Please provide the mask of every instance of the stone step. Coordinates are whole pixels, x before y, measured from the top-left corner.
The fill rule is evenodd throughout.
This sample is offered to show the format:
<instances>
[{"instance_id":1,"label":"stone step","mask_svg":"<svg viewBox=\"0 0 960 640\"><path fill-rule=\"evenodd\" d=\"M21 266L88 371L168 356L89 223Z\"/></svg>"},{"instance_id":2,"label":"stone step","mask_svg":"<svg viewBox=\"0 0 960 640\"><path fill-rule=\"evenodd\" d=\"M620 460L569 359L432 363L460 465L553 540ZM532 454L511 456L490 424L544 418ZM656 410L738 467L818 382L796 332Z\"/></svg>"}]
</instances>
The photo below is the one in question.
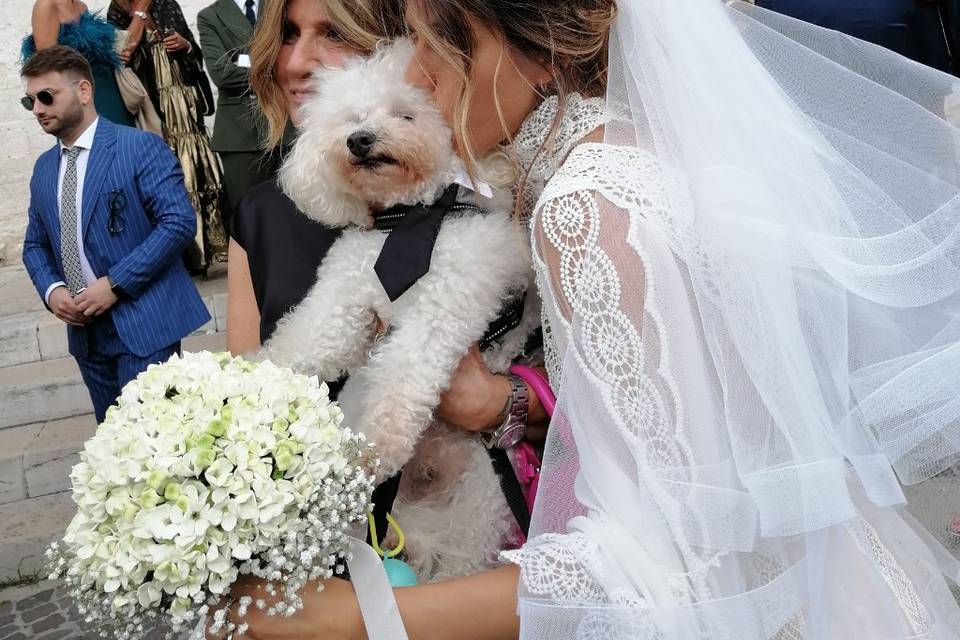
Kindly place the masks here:
<instances>
[{"instance_id":1,"label":"stone step","mask_svg":"<svg viewBox=\"0 0 960 640\"><path fill-rule=\"evenodd\" d=\"M71 356L52 360L34 362L0 368L0 406L3 410L0 414L0 430L92 413L92 406L75 361ZM211 350L220 351L226 349L226 332L193 335L183 340L183 349L187 351Z\"/></svg>"},{"instance_id":2,"label":"stone step","mask_svg":"<svg viewBox=\"0 0 960 640\"><path fill-rule=\"evenodd\" d=\"M76 510L70 493L63 492L0 505L0 582L8 582L23 579L43 573L46 560L44 552L52 541L59 539Z\"/></svg>"},{"instance_id":3,"label":"stone step","mask_svg":"<svg viewBox=\"0 0 960 640\"><path fill-rule=\"evenodd\" d=\"M0 431L0 505L70 490L69 475L72 468L79 460L79 454L84 444L96 431L96 423L92 414L11 428Z\"/></svg>"},{"instance_id":4,"label":"stone step","mask_svg":"<svg viewBox=\"0 0 960 640\"><path fill-rule=\"evenodd\" d=\"M45 309L23 269L5 269L0 274L0 332L0 368L68 357L66 333L66 325ZM198 290L208 308L211 318L209 322L195 331L193 335L202 335L226 330L226 319L227 285L225 269L218 265L208 278L196 280Z\"/></svg>"}]
</instances>

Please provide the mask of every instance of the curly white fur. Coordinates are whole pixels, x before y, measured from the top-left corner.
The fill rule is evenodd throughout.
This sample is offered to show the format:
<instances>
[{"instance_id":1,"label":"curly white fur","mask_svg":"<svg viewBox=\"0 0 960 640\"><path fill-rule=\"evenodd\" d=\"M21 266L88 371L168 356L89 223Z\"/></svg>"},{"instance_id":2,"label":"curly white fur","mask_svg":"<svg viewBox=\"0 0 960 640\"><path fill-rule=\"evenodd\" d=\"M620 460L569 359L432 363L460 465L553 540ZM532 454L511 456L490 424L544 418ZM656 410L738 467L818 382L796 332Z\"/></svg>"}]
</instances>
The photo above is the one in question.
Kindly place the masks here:
<instances>
[{"instance_id":1,"label":"curly white fur","mask_svg":"<svg viewBox=\"0 0 960 640\"><path fill-rule=\"evenodd\" d=\"M510 542L513 519L482 444L476 437L436 420L433 413L459 362L509 300L533 286L529 247L521 227L511 218L509 197L477 203L489 211L486 215L448 215L440 230L428 273L392 304L372 269L387 234L369 230L370 210L398 203L432 202L462 166L452 149L450 132L427 95L403 82L403 71L411 49L402 43L337 71L318 73L319 91L306 107L302 132L281 173L283 188L306 214L330 226L347 227L318 269L317 282L300 305L281 320L262 354L278 363L331 380L349 372L350 378L339 398L348 424L378 444L383 478L405 469L394 513L408 535L407 560L423 579L467 574L495 563L500 549ZM504 372L539 319L538 296L528 295L523 323L485 356L492 371ZM347 140L358 131L369 131L375 141L369 156L384 160L364 164L348 149ZM390 324L392 330L381 342L373 343L377 317Z\"/></svg>"}]
</instances>

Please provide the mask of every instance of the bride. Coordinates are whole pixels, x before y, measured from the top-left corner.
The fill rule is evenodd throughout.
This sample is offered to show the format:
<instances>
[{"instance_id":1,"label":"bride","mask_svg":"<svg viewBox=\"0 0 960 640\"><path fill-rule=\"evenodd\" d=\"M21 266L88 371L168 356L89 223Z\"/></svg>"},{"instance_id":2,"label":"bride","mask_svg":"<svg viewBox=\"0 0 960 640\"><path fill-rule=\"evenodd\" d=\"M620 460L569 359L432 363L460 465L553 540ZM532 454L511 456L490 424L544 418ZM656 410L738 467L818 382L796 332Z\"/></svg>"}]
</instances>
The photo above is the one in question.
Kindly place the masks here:
<instances>
[{"instance_id":1,"label":"bride","mask_svg":"<svg viewBox=\"0 0 960 640\"><path fill-rule=\"evenodd\" d=\"M560 639L887 639L960 637L960 611L944 578L960 579L958 565L903 510L901 483L917 483L943 470L960 451L960 268L960 131L947 121L957 102L950 78L868 44L738 3L715 0L407 0L406 17L417 52L407 76L433 94L467 159L479 158L507 143L520 165L519 210L528 214L538 272L551 383L559 391L529 543L507 558L520 566L451 582L395 591L409 637ZM249 634L253 639L363 637L358 609L349 585L335 583L308 597L303 615L287 620L253 618Z\"/></svg>"}]
</instances>

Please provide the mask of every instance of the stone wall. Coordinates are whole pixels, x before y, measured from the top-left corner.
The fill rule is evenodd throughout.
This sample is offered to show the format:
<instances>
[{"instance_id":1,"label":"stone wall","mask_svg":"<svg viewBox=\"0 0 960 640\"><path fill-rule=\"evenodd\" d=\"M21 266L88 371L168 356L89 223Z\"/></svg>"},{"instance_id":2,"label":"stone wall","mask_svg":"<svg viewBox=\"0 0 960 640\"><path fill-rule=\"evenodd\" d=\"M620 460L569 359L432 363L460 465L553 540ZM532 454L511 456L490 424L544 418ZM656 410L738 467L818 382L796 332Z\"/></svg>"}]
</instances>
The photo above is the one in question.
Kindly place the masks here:
<instances>
[{"instance_id":1,"label":"stone wall","mask_svg":"<svg viewBox=\"0 0 960 640\"><path fill-rule=\"evenodd\" d=\"M36 158L53 143L53 139L44 134L34 119L18 102L23 93L23 85L19 75L19 57L20 39L29 32L33 0L0 0L0 103L0 266L19 263L22 240L25 228L29 181ZM196 13L213 0L179 0L182 8L196 35L195 25ZM104 10L110 0L87 0L91 10Z\"/></svg>"}]
</instances>

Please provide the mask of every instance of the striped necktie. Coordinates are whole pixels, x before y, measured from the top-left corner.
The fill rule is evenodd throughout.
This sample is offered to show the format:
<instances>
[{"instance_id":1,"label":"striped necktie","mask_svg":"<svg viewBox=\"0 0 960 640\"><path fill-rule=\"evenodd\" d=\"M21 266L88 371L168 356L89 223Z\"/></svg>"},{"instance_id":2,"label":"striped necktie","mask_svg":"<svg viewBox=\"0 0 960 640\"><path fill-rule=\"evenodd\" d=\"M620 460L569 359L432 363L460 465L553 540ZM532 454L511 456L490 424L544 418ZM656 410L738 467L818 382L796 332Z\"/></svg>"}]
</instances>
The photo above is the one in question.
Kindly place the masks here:
<instances>
[{"instance_id":1,"label":"striped necktie","mask_svg":"<svg viewBox=\"0 0 960 640\"><path fill-rule=\"evenodd\" d=\"M78 242L77 221L77 159L81 150L78 146L63 150L67 163L63 181L60 206L61 254L64 275L70 292L75 295L86 286L81 266Z\"/></svg>"}]
</instances>

